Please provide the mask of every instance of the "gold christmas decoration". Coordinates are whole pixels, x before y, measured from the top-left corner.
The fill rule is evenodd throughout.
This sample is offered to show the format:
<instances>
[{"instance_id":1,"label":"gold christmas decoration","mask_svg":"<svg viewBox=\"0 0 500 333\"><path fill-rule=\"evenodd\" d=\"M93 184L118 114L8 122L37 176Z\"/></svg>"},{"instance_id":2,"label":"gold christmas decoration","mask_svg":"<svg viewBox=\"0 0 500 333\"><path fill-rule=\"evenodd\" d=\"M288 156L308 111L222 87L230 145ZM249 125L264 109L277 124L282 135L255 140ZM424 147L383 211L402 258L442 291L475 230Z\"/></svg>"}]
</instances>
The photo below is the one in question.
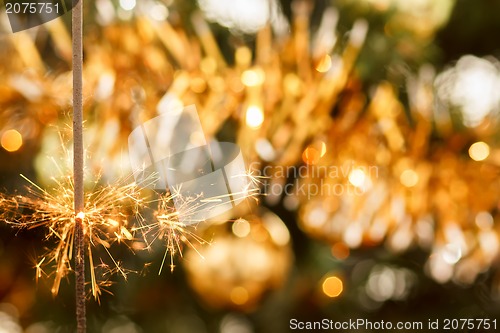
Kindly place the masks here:
<instances>
[{"instance_id":1,"label":"gold christmas decoration","mask_svg":"<svg viewBox=\"0 0 500 333\"><path fill-rule=\"evenodd\" d=\"M315 195L301 196L300 223L303 230L312 236L330 242L333 246L332 253L344 254L339 248L371 247L383 243L391 250L397 253L418 245L431 253L425 269L431 277L442 283L452 280L461 284L473 284L478 274L493 266L499 249L499 235L494 221L500 195L498 179L498 163L490 157L488 144L479 140L471 145L467 133L452 133L442 129L443 139L433 143L431 136L432 119L444 128L450 128L451 124L444 122L433 111L432 78L424 68L419 77L410 79L412 127L392 85L386 83L379 85L364 114L349 122L349 128L342 132L326 132L330 137L323 156L313 160L306 159L310 173L297 185L317 189ZM350 118L341 114L337 124L345 123Z\"/></svg>"},{"instance_id":2,"label":"gold christmas decoration","mask_svg":"<svg viewBox=\"0 0 500 333\"><path fill-rule=\"evenodd\" d=\"M285 281L291 264L292 256L289 232L282 220L272 212L259 208L258 215L250 214L232 221L212 226L203 230L202 234L212 238L210 246L206 246L196 250L191 248L186 251L184 264L191 287L205 303L215 308L238 309L246 311L254 309L266 292L281 287Z\"/></svg>"}]
</instances>

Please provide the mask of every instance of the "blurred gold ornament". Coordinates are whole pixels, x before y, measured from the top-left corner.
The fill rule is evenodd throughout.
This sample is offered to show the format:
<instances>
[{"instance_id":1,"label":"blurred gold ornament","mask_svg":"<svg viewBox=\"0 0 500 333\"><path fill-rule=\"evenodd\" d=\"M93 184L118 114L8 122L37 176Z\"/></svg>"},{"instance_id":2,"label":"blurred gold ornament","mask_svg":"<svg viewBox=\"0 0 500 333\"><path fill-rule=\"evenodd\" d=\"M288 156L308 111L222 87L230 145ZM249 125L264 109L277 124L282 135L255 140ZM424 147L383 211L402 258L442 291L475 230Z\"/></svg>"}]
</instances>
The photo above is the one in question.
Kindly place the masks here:
<instances>
[{"instance_id":1,"label":"blurred gold ornament","mask_svg":"<svg viewBox=\"0 0 500 333\"><path fill-rule=\"evenodd\" d=\"M292 256L289 233L285 225L278 216L262 208L257 215L248 215L233 221L210 227L203 231L203 235L213 235L213 239L210 245L196 251L188 249L185 255L186 259L185 264L189 283L198 295L206 304L216 308L233 308L247 311L253 309L267 292L282 287L287 277L292 260Z\"/></svg>"}]
</instances>

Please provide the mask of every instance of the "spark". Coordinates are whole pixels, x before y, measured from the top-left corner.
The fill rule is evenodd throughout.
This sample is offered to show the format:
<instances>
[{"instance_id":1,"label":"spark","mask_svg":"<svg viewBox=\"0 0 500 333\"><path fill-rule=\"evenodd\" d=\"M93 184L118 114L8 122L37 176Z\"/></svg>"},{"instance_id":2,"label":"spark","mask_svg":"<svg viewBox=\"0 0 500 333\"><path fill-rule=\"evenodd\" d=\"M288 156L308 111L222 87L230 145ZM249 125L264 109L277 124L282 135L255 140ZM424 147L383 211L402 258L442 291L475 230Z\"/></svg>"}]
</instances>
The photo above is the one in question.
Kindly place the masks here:
<instances>
[{"instance_id":1,"label":"spark","mask_svg":"<svg viewBox=\"0 0 500 333\"><path fill-rule=\"evenodd\" d=\"M158 199L151 201L157 204L156 208L154 209L150 223L143 216L138 220L142 222L134 231L141 230L146 244L146 249L151 249L154 243L158 242L162 242L165 247L163 258L158 273L160 276L168 257L170 270L172 273L176 267L175 262L176 255L183 259L183 250L186 246L192 249L202 258L204 258L198 250L199 246L208 245L212 242L205 239L197 232L198 225L203 222L207 222L207 220L198 218L201 216L208 216L212 210L216 210L219 206L226 205L228 201L232 203L243 201L246 199L253 199L257 200L260 190L257 185L261 183L258 177L251 172L247 172L240 175L235 175L232 177L244 177L246 184L241 191L224 194L206 198L201 194L194 196L188 196L182 195L182 185L173 189L172 193L158 194Z\"/></svg>"},{"instance_id":2,"label":"spark","mask_svg":"<svg viewBox=\"0 0 500 333\"><path fill-rule=\"evenodd\" d=\"M91 279L91 294L97 301L102 292L102 288L109 285L109 279L107 275L118 274L126 278L129 271L123 268L121 262L114 258L109 249L114 243L121 243L133 240L134 236L130 226L132 216L136 215L142 204L140 196L140 188L134 183L123 185L100 185L97 179L94 184L94 188L85 192L85 209L75 216L74 209L74 189L72 177L68 175L57 178L52 178L53 186L49 190L44 189L26 177L21 175L29 184L27 188L27 195L5 196L0 196L0 218L12 226L19 229L29 229L42 228L46 231L45 240L54 242L36 264L36 282L45 275L53 277L53 281L51 291L54 296L58 294L61 282L72 271L71 260L73 256L73 246L75 230L75 219L82 219ZM111 259L112 265L94 265L97 255L94 250L101 246L105 250L107 258ZM55 268L54 272L46 275L43 268L49 265ZM104 273L97 276L96 271L104 269Z\"/></svg>"},{"instance_id":3,"label":"spark","mask_svg":"<svg viewBox=\"0 0 500 333\"><path fill-rule=\"evenodd\" d=\"M46 275L44 271L43 270L42 265L46 259L46 257L42 257L40 261L35 265L36 273L36 283L38 284L40 278L42 278L42 276Z\"/></svg>"},{"instance_id":4,"label":"spark","mask_svg":"<svg viewBox=\"0 0 500 333\"><path fill-rule=\"evenodd\" d=\"M157 201L156 199L157 207L153 213L153 218L151 223L147 223L145 218L141 218L143 223L133 231L141 230L147 249L151 249L154 242L162 241L165 245L165 250L158 274L160 275L162 271L168 256L170 257L170 270L172 273L175 267L174 260L175 256L183 257L183 246L189 246L197 252L196 246L211 243L195 233L197 224L188 225L179 220L180 210L184 214L189 214L195 210L196 205L191 205L195 201L192 199L183 199L184 205L176 208L174 205L174 197L180 197L179 191L173 194L167 193L163 194L159 194Z\"/></svg>"},{"instance_id":5,"label":"spark","mask_svg":"<svg viewBox=\"0 0 500 333\"><path fill-rule=\"evenodd\" d=\"M171 193L158 194L155 200L146 199L141 191L144 184L140 186L134 183L119 186L122 182L110 185L100 185L98 176L92 189L85 192L85 210L74 215L74 188L71 174L51 179L54 185L48 189L44 189L26 177L22 176L29 184L26 195L7 196L0 194L0 219L21 230L40 228L45 230L45 241L53 241L53 246L35 262L36 281L44 277L53 277L51 292L55 296L59 292L61 281L73 271L71 264L74 245L75 219L80 219L83 223L88 265L90 273L90 293L98 301L103 292L111 293L106 289L111 285L110 275L120 275L126 280L129 273L134 272L123 267L122 262L114 258L110 250L113 244L125 244L133 253L138 242L143 242L150 251L154 242L160 242L166 246L158 275L162 272L168 257L170 270L175 270L175 256L183 257L183 248L187 246L193 249L202 257L197 247L211 243L196 233L197 227L203 220L199 219L200 212L207 212L229 202L242 201L249 198L257 200L260 190L256 185L260 183L260 179L249 172L233 177L244 177L247 183L240 192L235 192L204 199L203 194L191 197L181 196L181 185ZM148 210L151 203L156 204L151 219L144 217L143 212ZM104 249L106 255L102 257L98 255L96 248ZM44 271L47 266L54 267L53 273L48 274ZM138 224L132 225L133 219Z\"/></svg>"}]
</instances>

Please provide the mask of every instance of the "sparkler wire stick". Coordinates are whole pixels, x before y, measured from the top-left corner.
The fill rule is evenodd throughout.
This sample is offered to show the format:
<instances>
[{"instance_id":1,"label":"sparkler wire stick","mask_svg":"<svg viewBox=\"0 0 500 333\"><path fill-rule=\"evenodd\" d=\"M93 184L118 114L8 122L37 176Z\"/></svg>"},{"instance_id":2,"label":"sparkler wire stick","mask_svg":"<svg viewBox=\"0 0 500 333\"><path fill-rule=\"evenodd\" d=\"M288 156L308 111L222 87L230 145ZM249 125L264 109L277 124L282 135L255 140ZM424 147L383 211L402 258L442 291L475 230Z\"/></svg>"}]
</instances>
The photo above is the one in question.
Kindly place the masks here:
<instances>
[{"instance_id":1,"label":"sparkler wire stick","mask_svg":"<svg viewBox=\"0 0 500 333\"><path fill-rule=\"evenodd\" d=\"M75 270L76 292L76 310L77 332L82 333L86 332L85 297L85 270L83 220L84 218L84 199L83 176L84 159L83 144L83 80L82 76L83 58L82 34L83 22L82 14L83 0L73 0L73 2L77 2L72 11L72 36L73 58L72 66L73 74L73 137L74 153L73 160L74 194L75 222Z\"/></svg>"}]
</instances>

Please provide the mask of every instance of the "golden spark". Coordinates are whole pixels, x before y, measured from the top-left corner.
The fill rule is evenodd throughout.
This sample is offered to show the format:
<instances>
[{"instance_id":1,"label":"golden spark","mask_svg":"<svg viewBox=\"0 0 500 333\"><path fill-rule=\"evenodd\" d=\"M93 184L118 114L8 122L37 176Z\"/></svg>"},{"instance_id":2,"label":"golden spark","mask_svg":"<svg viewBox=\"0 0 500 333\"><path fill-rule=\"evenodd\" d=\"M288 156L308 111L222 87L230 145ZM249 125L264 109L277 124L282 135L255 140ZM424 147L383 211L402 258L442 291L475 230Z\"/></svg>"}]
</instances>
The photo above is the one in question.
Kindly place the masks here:
<instances>
[{"instance_id":1,"label":"golden spark","mask_svg":"<svg viewBox=\"0 0 500 333\"><path fill-rule=\"evenodd\" d=\"M191 248L203 257L198 250L198 246L210 244L210 242L202 237L197 233L197 228L199 224L207 221L199 217L216 209L221 205L225 205L229 202L233 203L243 201L246 199L257 199L261 189L256 185L260 184L260 178L249 172L232 177L244 177L247 183L241 191L209 197L205 197L201 194L194 196L188 196L182 195L182 185L175 188L172 193L158 194L158 199L151 201L158 204L152 215L151 222L148 222L148 218L141 216L139 217L140 225L132 230L141 230L146 245L146 249L150 250L155 242L163 242L165 249L161 265L158 274L161 274L168 256L170 259L170 271L172 272L175 267L174 259L177 255L182 258L183 256L183 247L186 246Z\"/></svg>"},{"instance_id":2,"label":"golden spark","mask_svg":"<svg viewBox=\"0 0 500 333\"><path fill-rule=\"evenodd\" d=\"M140 188L134 183L119 186L111 185L101 185L96 181L92 190L85 192L85 212L79 212L75 217L73 196L73 178L69 175L58 178L52 178L54 186L47 191L26 177L21 176L30 184L27 188L28 194L9 197L4 195L0 196L0 218L14 227L24 229L44 228L46 241L55 241L54 247L49 249L36 264L36 281L45 274L43 268L50 264L56 269L52 274L54 279L51 291L53 295L57 295L61 281L72 271L71 262L73 254L73 247L75 223L75 218L82 220L83 224L91 278L91 291L94 298L98 300L104 286L109 286L109 280L106 276L116 273L126 278L129 271L123 268L121 262L114 258L109 249L112 244L127 241L132 241L134 236L130 226L132 217L137 214L142 204L140 197ZM99 246L103 247L112 265L100 264L95 266L96 256L93 250ZM104 269L102 276L107 278L101 280L96 274L96 268Z\"/></svg>"}]
</instances>

